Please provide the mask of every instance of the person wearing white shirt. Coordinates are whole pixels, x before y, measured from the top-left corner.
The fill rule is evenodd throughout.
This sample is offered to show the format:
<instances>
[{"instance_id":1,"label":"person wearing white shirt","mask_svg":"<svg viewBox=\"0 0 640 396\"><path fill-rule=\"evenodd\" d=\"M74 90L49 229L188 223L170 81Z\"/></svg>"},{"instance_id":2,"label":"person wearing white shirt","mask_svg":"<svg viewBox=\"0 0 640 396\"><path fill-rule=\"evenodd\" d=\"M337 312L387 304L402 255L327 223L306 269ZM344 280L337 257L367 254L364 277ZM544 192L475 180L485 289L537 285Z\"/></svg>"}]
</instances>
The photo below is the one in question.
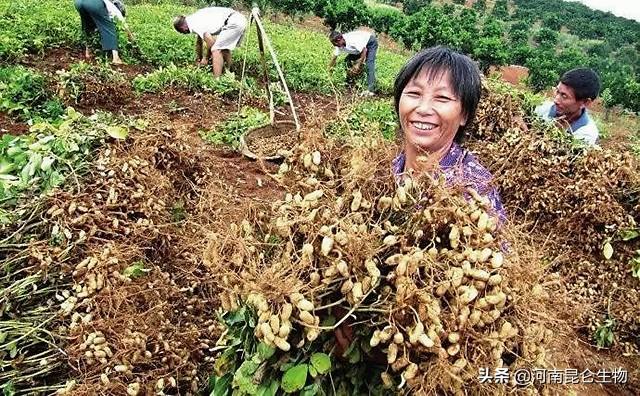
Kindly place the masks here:
<instances>
[{"instance_id":1,"label":"person wearing white shirt","mask_svg":"<svg viewBox=\"0 0 640 396\"><path fill-rule=\"evenodd\" d=\"M332 70L339 55L343 53L347 54L345 61L345 66L347 69L348 82L352 83L355 77L361 72L363 63L366 63L367 69L367 82L368 90L362 94L372 97L375 93L375 86L376 82L375 71L375 61L378 47L378 43L377 39L373 33L362 30L358 30L343 34L336 31L332 31L329 36L330 41L335 47L329 66L330 70Z\"/></svg>"},{"instance_id":2,"label":"person wearing white shirt","mask_svg":"<svg viewBox=\"0 0 640 396\"><path fill-rule=\"evenodd\" d=\"M600 81L598 76L593 70L586 68L577 68L564 73L556 87L553 101L547 101L536 108L535 113L546 121L553 121L569 132L574 138L582 141L588 145L594 145L598 142L599 131L597 126L588 113L587 108L598 96L600 89Z\"/></svg>"},{"instance_id":3,"label":"person wearing white shirt","mask_svg":"<svg viewBox=\"0 0 640 396\"><path fill-rule=\"evenodd\" d=\"M173 19L174 28L179 32L185 34L193 33L197 34L196 43L196 62L202 65L207 65L209 57L212 59L213 73L216 77L222 74L225 64L229 66L231 62L231 51L237 47L243 38L247 25L247 18L239 12L227 7L208 7L199 10L188 16L181 15ZM215 40L212 36L217 36Z\"/></svg>"},{"instance_id":4,"label":"person wearing white shirt","mask_svg":"<svg viewBox=\"0 0 640 396\"><path fill-rule=\"evenodd\" d=\"M113 19L116 18L122 22L129 38L133 40L133 36L126 23L125 18L125 11L124 4L119 0L75 0L75 7L80 15L82 26L86 41L85 48L85 58L91 59L92 55L88 43L88 37L93 31L98 30L101 40L102 51L112 52L112 62L115 64L123 64L118 52L118 38L117 29Z\"/></svg>"}]
</instances>

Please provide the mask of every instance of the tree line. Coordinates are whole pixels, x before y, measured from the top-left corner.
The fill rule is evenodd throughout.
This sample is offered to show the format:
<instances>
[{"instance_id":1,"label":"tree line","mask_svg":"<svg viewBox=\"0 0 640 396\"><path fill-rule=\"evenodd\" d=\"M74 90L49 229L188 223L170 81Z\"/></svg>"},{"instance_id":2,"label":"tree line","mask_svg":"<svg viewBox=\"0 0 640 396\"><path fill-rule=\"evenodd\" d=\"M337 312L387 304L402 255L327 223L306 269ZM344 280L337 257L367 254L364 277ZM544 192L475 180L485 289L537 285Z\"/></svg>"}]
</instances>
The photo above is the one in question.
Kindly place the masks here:
<instances>
[{"instance_id":1,"label":"tree line","mask_svg":"<svg viewBox=\"0 0 640 396\"><path fill-rule=\"evenodd\" d=\"M381 1L388 4L365 3L365 0L241 0L248 7L255 3L263 9L279 11L293 16L313 13L323 18L326 24L334 29L347 30L366 25L381 33L385 33L409 49L417 50L435 45L446 45L472 56L486 72L490 66L516 64L529 68L528 83L533 90L541 91L555 85L559 76L565 71L578 66L593 67L601 76L606 106L618 105L635 112L640 112L640 23L588 8L581 3L549 0L496 0L491 7L483 0L477 0L469 7L464 6L466 0L456 0L452 3L441 4L427 0ZM221 5L232 5L235 0L221 0L214 3Z\"/></svg>"}]
</instances>

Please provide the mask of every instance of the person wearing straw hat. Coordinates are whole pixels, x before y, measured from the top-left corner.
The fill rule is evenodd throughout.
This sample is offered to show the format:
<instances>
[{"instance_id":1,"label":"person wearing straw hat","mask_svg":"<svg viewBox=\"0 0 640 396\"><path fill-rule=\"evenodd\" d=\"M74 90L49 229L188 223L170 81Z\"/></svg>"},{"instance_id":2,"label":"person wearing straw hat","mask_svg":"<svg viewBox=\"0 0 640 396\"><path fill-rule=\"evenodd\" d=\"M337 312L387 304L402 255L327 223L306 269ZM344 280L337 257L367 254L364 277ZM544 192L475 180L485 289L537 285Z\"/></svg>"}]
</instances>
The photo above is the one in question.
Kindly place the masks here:
<instances>
[{"instance_id":1,"label":"person wearing straw hat","mask_svg":"<svg viewBox=\"0 0 640 396\"><path fill-rule=\"evenodd\" d=\"M332 70L336 62L337 57L342 53L346 53L345 66L347 69L348 83L352 83L355 77L361 73L363 63L366 63L367 69L367 81L368 89L362 93L365 96L374 96L376 80L375 73L375 62L378 46L378 42L375 34L364 30L357 30L345 34L335 31L330 32L329 38L331 42L335 47L334 52L329 65L329 69Z\"/></svg>"},{"instance_id":2,"label":"person wearing straw hat","mask_svg":"<svg viewBox=\"0 0 640 396\"><path fill-rule=\"evenodd\" d=\"M133 36L126 23L125 18L126 11L124 5L121 0L75 0L74 5L80 16L83 31L85 35L85 41L93 31L98 30L100 35L102 50L106 52L111 52L112 56L112 62L115 64L123 64L118 52L118 36L114 18L121 21L125 29L130 40L132 40ZM85 45L85 59L92 59L92 55L87 41Z\"/></svg>"},{"instance_id":3,"label":"person wearing straw hat","mask_svg":"<svg viewBox=\"0 0 640 396\"><path fill-rule=\"evenodd\" d=\"M207 7L187 16L181 15L174 18L173 23L175 29L182 34L196 33L196 61L201 65L207 65L210 57L212 62L214 76L219 77L222 73L225 65L229 66L231 62L231 51L237 47L241 41L247 26L247 20L245 16L234 9L223 7ZM212 36L217 36L215 40Z\"/></svg>"}]
</instances>

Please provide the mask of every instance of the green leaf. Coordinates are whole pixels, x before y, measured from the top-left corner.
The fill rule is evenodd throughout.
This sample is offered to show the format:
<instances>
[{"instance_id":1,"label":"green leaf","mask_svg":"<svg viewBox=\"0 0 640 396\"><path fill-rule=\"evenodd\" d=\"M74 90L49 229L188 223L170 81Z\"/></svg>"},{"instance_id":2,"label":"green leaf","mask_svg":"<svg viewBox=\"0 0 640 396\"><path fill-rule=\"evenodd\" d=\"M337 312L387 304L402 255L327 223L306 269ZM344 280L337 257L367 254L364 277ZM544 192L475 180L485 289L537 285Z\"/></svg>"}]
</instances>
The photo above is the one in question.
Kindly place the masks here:
<instances>
[{"instance_id":1,"label":"green leaf","mask_svg":"<svg viewBox=\"0 0 640 396\"><path fill-rule=\"evenodd\" d=\"M60 173L56 171L54 171L50 174L49 179L49 184L51 187L55 187L61 185L65 180L65 176Z\"/></svg>"},{"instance_id":2,"label":"green leaf","mask_svg":"<svg viewBox=\"0 0 640 396\"><path fill-rule=\"evenodd\" d=\"M307 386L300 392L300 396L315 396L320 391L319 387L317 383L315 383L308 386Z\"/></svg>"},{"instance_id":3,"label":"green leaf","mask_svg":"<svg viewBox=\"0 0 640 396\"><path fill-rule=\"evenodd\" d=\"M257 355L260 361L261 362L270 358L276 352L275 348L269 346L262 342L260 342L257 347Z\"/></svg>"},{"instance_id":4,"label":"green leaf","mask_svg":"<svg viewBox=\"0 0 640 396\"><path fill-rule=\"evenodd\" d=\"M639 230L634 228L635 229L626 229L622 230L619 232L623 241L628 241L636 238L640 236L640 232Z\"/></svg>"},{"instance_id":5,"label":"green leaf","mask_svg":"<svg viewBox=\"0 0 640 396\"><path fill-rule=\"evenodd\" d=\"M356 346L355 346L347 353L345 352L346 356L348 357L349 363L354 364L360 362L361 358L361 356L360 349ZM356 345L356 343L352 343L352 346Z\"/></svg>"},{"instance_id":6,"label":"green leaf","mask_svg":"<svg viewBox=\"0 0 640 396\"><path fill-rule=\"evenodd\" d=\"M234 377L232 386L238 390L240 395L244 395L246 394L253 395L257 393L257 385L253 383L251 378L243 375L237 371Z\"/></svg>"},{"instance_id":7,"label":"green leaf","mask_svg":"<svg viewBox=\"0 0 640 396\"><path fill-rule=\"evenodd\" d=\"M635 257L630 260L629 259L629 264L631 267L631 272L632 276L636 278L640 278L640 251L636 249L635 256Z\"/></svg>"},{"instance_id":8,"label":"green leaf","mask_svg":"<svg viewBox=\"0 0 640 396\"><path fill-rule=\"evenodd\" d=\"M141 119L136 119L133 124L133 127L136 129L141 131L147 128L149 123L147 120Z\"/></svg>"},{"instance_id":9,"label":"green leaf","mask_svg":"<svg viewBox=\"0 0 640 396\"><path fill-rule=\"evenodd\" d=\"M293 367L286 371L282 378L282 388L285 392L290 393L297 391L303 388L306 382L308 368L306 364L301 364Z\"/></svg>"},{"instance_id":10,"label":"green leaf","mask_svg":"<svg viewBox=\"0 0 640 396\"><path fill-rule=\"evenodd\" d=\"M55 157L48 156L43 158L41 163L40 166L41 170L46 172L47 171L51 168L51 166L55 161Z\"/></svg>"},{"instance_id":11,"label":"green leaf","mask_svg":"<svg viewBox=\"0 0 640 396\"><path fill-rule=\"evenodd\" d=\"M293 362L286 362L288 363L283 363L280 367L280 371L284 372L286 371L295 365Z\"/></svg>"},{"instance_id":12,"label":"green leaf","mask_svg":"<svg viewBox=\"0 0 640 396\"><path fill-rule=\"evenodd\" d=\"M259 365L254 362L250 361L244 361L239 368L237 372L239 372L246 376L251 376L255 373L259 366Z\"/></svg>"},{"instance_id":13,"label":"green leaf","mask_svg":"<svg viewBox=\"0 0 640 396\"><path fill-rule=\"evenodd\" d=\"M242 392L239 394L256 394L258 387L253 381L252 377L255 372L258 368L258 364L251 361L244 361L237 371L234 373L232 387L237 388Z\"/></svg>"},{"instance_id":14,"label":"green leaf","mask_svg":"<svg viewBox=\"0 0 640 396\"><path fill-rule=\"evenodd\" d=\"M16 156L22 153L23 153L23 149L21 147L15 146L11 146L13 147L9 147L6 152L7 156L12 157Z\"/></svg>"},{"instance_id":15,"label":"green leaf","mask_svg":"<svg viewBox=\"0 0 640 396\"><path fill-rule=\"evenodd\" d=\"M237 323L240 323L245 321L245 317L246 309L243 307L239 309L230 313L229 314L225 319L225 323L229 326L233 325Z\"/></svg>"},{"instance_id":16,"label":"green leaf","mask_svg":"<svg viewBox=\"0 0 640 396\"><path fill-rule=\"evenodd\" d=\"M17 355L18 351L17 346L15 341L10 343L6 346L6 348L9 352L9 355L11 359L14 359Z\"/></svg>"},{"instance_id":17,"label":"green leaf","mask_svg":"<svg viewBox=\"0 0 640 396\"><path fill-rule=\"evenodd\" d=\"M214 370L218 375L222 376L228 373L232 370L235 370L235 350L232 348L228 348L230 349L225 350L222 355L215 360L214 365Z\"/></svg>"},{"instance_id":18,"label":"green leaf","mask_svg":"<svg viewBox=\"0 0 640 396\"><path fill-rule=\"evenodd\" d=\"M231 389L231 382L233 378L232 374L228 373L222 377L213 377L213 381L210 381L212 392L211 390L210 396L227 396Z\"/></svg>"},{"instance_id":19,"label":"green leaf","mask_svg":"<svg viewBox=\"0 0 640 396\"><path fill-rule=\"evenodd\" d=\"M277 391L279 387L279 383L275 380L270 380L272 381L268 384L259 385L256 395L259 396L275 396Z\"/></svg>"},{"instance_id":20,"label":"green leaf","mask_svg":"<svg viewBox=\"0 0 640 396\"><path fill-rule=\"evenodd\" d=\"M12 171L15 167L14 164L5 160L4 159L1 163L0 161L0 174L7 174Z\"/></svg>"},{"instance_id":21,"label":"green leaf","mask_svg":"<svg viewBox=\"0 0 640 396\"><path fill-rule=\"evenodd\" d=\"M14 396L15 394L15 389L14 385L12 381L10 381L2 385L3 396Z\"/></svg>"},{"instance_id":22,"label":"green leaf","mask_svg":"<svg viewBox=\"0 0 640 396\"><path fill-rule=\"evenodd\" d=\"M70 107L68 107L67 110L67 115L69 119L73 120L77 120L81 118L82 116L82 114L77 112L74 108Z\"/></svg>"},{"instance_id":23,"label":"green leaf","mask_svg":"<svg viewBox=\"0 0 640 396\"><path fill-rule=\"evenodd\" d=\"M309 373L312 378L316 378L318 375L318 371L311 365L309 365L308 370L309 368Z\"/></svg>"},{"instance_id":24,"label":"green leaf","mask_svg":"<svg viewBox=\"0 0 640 396\"><path fill-rule=\"evenodd\" d=\"M145 269L144 267L144 263L141 261L137 261L132 264L132 265L128 267L123 271L123 275L132 279L134 279L145 275L146 273L150 271L149 269Z\"/></svg>"},{"instance_id":25,"label":"green leaf","mask_svg":"<svg viewBox=\"0 0 640 396\"><path fill-rule=\"evenodd\" d=\"M126 128L119 126L108 126L106 129L107 134L116 139L125 139L128 135L128 131Z\"/></svg>"},{"instance_id":26,"label":"green leaf","mask_svg":"<svg viewBox=\"0 0 640 396\"><path fill-rule=\"evenodd\" d=\"M331 359L327 354L323 353L314 353L310 358L311 365L316 369L319 374L325 374L330 371L331 367Z\"/></svg>"}]
</instances>

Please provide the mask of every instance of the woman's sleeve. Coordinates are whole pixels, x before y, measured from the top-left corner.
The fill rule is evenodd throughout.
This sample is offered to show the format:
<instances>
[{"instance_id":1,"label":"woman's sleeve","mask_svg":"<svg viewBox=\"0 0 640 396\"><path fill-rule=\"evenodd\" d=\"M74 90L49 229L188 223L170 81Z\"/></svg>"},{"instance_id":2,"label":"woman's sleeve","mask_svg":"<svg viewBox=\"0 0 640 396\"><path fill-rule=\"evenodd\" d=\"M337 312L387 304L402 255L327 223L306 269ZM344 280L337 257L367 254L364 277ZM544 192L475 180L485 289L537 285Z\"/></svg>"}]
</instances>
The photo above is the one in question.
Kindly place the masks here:
<instances>
[{"instance_id":1,"label":"woman's sleeve","mask_svg":"<svg viewBox=\"0 0 640 396\"><path fill-rule=\"evenodd\" d=\"M493 208L500 221L501 224L504 224L506 221L506 214L502 202L501 198L498 191L496 187L490 187L488 197L491 202Z\"/></svg>"}]
</instances>

